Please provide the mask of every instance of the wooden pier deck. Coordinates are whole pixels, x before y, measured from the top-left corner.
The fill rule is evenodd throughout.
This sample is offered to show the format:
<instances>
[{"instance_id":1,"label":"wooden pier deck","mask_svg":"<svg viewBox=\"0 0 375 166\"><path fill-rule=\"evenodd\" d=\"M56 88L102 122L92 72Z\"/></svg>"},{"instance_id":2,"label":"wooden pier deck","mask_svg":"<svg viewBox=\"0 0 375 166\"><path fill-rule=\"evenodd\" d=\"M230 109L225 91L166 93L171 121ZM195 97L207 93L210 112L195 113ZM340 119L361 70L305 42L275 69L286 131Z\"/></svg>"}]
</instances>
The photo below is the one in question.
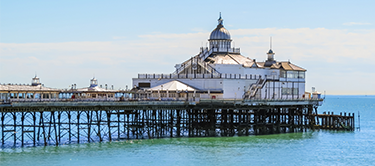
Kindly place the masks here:
<instances>
[{"instance_id":1,"label":"wooden pier deck","mask_svg":"<svg viewBox=\"0 0 375 166\"><path fill-rule=\"evenodd\" d=\"M354 130L354 114L334 115L330 113L317 114L317 106L321 100L215 100L185 101L107 101L99 102L64 100L50 102L14 102L0 105L0 140L2 146L22 146L55 145L99 141L108 141L124 139L137 139L173 137L236 136L299 132L318 129L343 130Z\"/></svg>"}]
</instances>

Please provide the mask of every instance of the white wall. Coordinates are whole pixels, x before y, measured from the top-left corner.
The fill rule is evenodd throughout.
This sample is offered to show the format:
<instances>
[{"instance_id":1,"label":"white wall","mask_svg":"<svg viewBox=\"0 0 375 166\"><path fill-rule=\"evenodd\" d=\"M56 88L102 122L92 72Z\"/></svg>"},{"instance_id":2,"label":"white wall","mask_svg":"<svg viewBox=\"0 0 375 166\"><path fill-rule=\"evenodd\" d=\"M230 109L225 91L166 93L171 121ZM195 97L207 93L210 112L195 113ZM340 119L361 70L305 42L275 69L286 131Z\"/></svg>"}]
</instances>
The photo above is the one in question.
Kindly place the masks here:
<instances>
[{"instance_id":1,"label":"white wall","mask_svg":"<svg viewBox=\"0 0 375 166\"><path fill-rule=\"evenodd\" d=\"M137 87L139 82L149 82L152 88L153 87L169 82L173 80L178 80L186 84L201 90L224 90L223 98L238 98L236 99L242 98L244 92L248 89L250 85L256 82L260 74L264 79L267 74L267 78L271 79L274 78L279 78L280 70L278 69L245 68L241 65L216 64L215 67L219 72L223 74L222 78L211 78L203 79L199 78L193 79L187 78L181 79L143 79L133 78L133 86L136 85ZM280 81L274 83L271 81L266 83L266 85L259 91L261 99L272 99L273 97L276 99L296 99L301 98L305 91L305 79L297 78L280 78ZM298 94L294 95L281 95L281 88L298 88ZM252 75L252 79L228 79L223 78L226 73L229 78L229 74L232 74L232 78L234 78L234 74L238 76L240 74L242 78L245 78L245 74L250 78L250 75ZM253 78L256 74L256 79Z\"/></svg>"},{"instance_id":2,"label":"white wall","mask_svg":"<svg viewBox=\"0 0 375 166\"><path fill-rule=\"evenodd\" d=\"M153 87L172 81L175 80L177 80L193 87L203 90L209 90L207 89L214 90L222 90L223 88L223 83L222 85L223 79L159 79L141 79L133 78L133 87L138 85L139 82L146 83L150 82L152 88Z\"/></svg>"},{"instance_id":3,"label":"white wall","mask_svg":"<svg viewBox=\"0 0 375 166\"><path fill-rule=\"evenodd\" d=\"M238 65L234 64L216 64L212 66L218 71L223 74L227 73L228 74L239 74L243 75L244 73L244 67L242 65L236 64Z\"/></svg>"},{"instance_id":4,"label":"white wall","mask_svg":"<svg viewBox=\"0 0 375 166\"><path fill-rule=\"evenodd\" d=\"M235 99L239 99L242 98L245 91L246 90L248 90L249 86L257 81L255 80L236 79L224 79L223 82L224 86L223 87L224 95L223 93L223 98L232 99L237 98Z\"/></svg>"}]
</instances>

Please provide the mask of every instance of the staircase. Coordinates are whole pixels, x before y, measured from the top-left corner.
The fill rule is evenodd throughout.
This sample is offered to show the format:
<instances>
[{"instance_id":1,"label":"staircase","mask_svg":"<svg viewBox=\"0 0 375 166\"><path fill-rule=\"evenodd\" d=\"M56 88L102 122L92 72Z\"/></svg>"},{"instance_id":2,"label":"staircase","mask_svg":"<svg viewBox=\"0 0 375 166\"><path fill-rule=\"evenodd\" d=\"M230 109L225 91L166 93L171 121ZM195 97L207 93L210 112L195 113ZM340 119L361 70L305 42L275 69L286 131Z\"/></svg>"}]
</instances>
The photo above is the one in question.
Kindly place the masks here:
<instances>
[{"instance_id":1,"label":"staircase","mask_svg":"<svg viewBox=\"0 0 375 166\"><path fill-rule=\"evenodd\" d=\"M201 57L207 56L202 51L202 53L188 60L181 64L181 66L172 74L178 74L184 70L184 69L199 65L200 66L205 70L211 72L213 72L213 74L221 74L216 69L206 62ZM210 52L212 52L211 50Z\"/></svg>"},{"instance_id":2,"label":"staircase","mask_svg":"<svg viewBox=\"0 0 375 166\"><path fill-rule=\"evenodd\" d=\"M213 49L210 49L210 51L207 47L206 49L202 50L202 52L198 55L200 59L206 59L213 51Z\"/></svg>"},{"instance_id":3,"label":"staircase","mask_svg":"<svg viewBox=\"0 0 375 166\"><path fill-rule=\"evenodd\" d=\"M259 90L263 88L267 81L267 79L265 79L259 78L256 83L251 84L246 92L245 93L244 92L243 99L253 99L257 93L258 91Z\"/></svg>"}]
</instances>

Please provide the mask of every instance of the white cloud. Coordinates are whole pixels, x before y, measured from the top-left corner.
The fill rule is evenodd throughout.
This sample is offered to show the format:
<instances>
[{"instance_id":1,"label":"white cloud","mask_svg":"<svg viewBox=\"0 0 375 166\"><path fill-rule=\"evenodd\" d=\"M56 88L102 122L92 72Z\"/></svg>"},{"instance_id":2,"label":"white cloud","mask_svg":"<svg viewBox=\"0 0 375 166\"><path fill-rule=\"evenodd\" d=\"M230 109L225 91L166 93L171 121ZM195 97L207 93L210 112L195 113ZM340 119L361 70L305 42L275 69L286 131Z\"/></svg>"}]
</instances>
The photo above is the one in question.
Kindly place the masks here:
<instances>
[{"instance_id":1,"label":"white cloud","mask_svg":"<svg viewBox=\"0 0 375 166\"><path fill-rule=\"evenodd\" d=\"M194 33L180 34L155 34L141 35L138 37L143 38L154 39L159 40L163 38L164 39L192 39L197 37L201 37L205 35L207 35L207 33L199 32L198 33Z\"/></svg>"},{"instance_id":2,"label":"white cloud","mask_svg":"<svg viewBox=\"0 0 375 166\"><path fill-rule=\"evenodd\" d=\"M95 74L101 84L108 83L120 87L131 86L131 78L136 77L138 73L169 73L174 70L173 66L197 54L200 47L205 46L210 32L199 32L183 34L154 34L142 35L135 39L128 39L119 41L97 42L74 42L52 43L0 43L0 83L10 82L15 83L27 83L36 71L46 86L65 87L75 82L80 87L87 86L90 78ZM234 45L241 48L242 54L260 61L265 60L269 45L269 37L273 36L273 49L276 53L275 57L279 60L288 60L308 70L306 87L308 91L313 85L322 90L326 90L328 94L375 94L375 88L370 84L375 82L375 73L372 66L375 66L375 34L375 30L353 31L319 28L315 29L304 28L296 29L284 29L269 28L265 29L244 29L230 30Z\"/></svg>"},{"instance_id":3,"label":"white cloud","mask_svg":"<svg viewBox=\"0 0 375 166\"><path fill-rule=\"evenodd\" d=\"M365 22L346 22L348 23L344 23L342 24L348 26L357 25L373 25L371 23Z\"/></svg>"},{"instance_id":4,"label":"white cloud","mask_svg":"<svg viewBox=\"0 0 375 166\"><path fill-rule=\"evenodd\" d=\"M206 31L202 28L194 28L192 29L190 30L192 31L199 32L203 32Z\"/></svg>"},{"instance_id":5,"label":"white cloud","mask_svg":"<svg viewBox=\"0 0 375 166\"><path fill-rule=\"evenodd\" d=\"M112 37L112 39L126 39L128 37L124 36L116 36Z\"/></svg>"}]
</instances>

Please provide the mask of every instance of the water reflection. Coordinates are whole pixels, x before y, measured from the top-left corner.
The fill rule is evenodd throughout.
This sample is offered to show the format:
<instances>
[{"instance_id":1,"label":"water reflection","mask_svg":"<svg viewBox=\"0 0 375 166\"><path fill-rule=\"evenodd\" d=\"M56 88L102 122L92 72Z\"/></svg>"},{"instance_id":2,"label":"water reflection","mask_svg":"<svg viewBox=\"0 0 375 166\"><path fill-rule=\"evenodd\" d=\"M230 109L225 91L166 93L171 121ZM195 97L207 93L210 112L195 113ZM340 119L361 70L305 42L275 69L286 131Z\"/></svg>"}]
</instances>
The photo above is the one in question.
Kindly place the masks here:
<instances>
[{"instance_id":1,"label":"water reflection","mask_svg":"<svg viewBox=\"0 0 375 166\"><path fill-rule=\"evenodd\" d=\"M45 147L11 148L0 149L0 165L105 165L216 165L373 165L375 152L375 130L371 127L375 126L375 122L373 119L375 113L373 99L371 101L362 99L355 105L350 106L351 102L357 100L352 98L346 99L332 100L327 97L326 102L322 108L325 110L338 108L329 107L336 105L338 106L348 104L346 110L361 110L361 131L350 132L338 131L314 131L302 133L294 133L266 135L235 137L212 137L149 139L139 140L125 140L114 142L93 143L64 145L59 147L49 146ZM365 109L361 109L364 105Z\"/></svg>"}]
</instances>

